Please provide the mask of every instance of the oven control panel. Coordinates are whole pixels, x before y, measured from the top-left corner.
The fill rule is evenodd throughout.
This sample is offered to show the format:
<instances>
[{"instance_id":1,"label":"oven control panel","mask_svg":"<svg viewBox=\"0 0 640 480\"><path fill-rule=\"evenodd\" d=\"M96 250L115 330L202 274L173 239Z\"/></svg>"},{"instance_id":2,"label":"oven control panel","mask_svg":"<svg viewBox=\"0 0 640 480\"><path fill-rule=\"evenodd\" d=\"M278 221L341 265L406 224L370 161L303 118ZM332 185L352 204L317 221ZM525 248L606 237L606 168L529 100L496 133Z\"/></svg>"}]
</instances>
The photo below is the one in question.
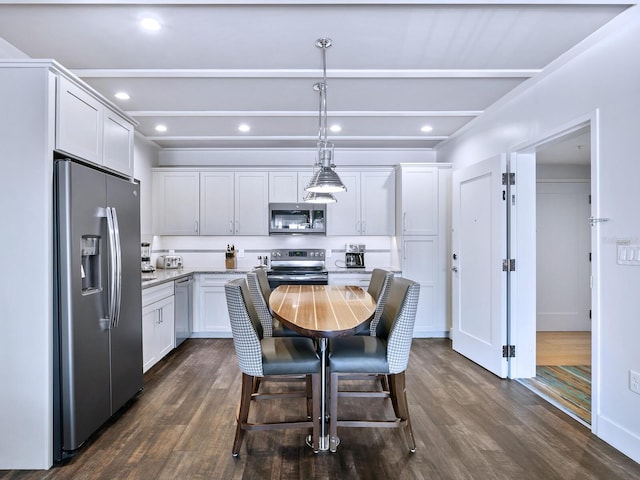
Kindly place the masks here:
<instances>
[{"instance_id":1,"label":"oven control panel","mask_svg":"<svg viewBox=\"0 0 640 480\"><path fill-rule=\"evenodd\" d=\"M271 264L272 268L283 267L324 267L325 255L325 249L275 249L271 251Z\"/></svg>"},{"instance_id":2,"label":"oven control panel","mask_svg":"<svg viewBox=\"0 0 640 480\"><path fill-rule=\"evenodd\" d=\"M274 249L271 253L271 260L278 259L298 259L302 260L315 259L324 259L325 255L325 249L299 249L295 250L289 249Z\"/></svg>"}]
</instances>

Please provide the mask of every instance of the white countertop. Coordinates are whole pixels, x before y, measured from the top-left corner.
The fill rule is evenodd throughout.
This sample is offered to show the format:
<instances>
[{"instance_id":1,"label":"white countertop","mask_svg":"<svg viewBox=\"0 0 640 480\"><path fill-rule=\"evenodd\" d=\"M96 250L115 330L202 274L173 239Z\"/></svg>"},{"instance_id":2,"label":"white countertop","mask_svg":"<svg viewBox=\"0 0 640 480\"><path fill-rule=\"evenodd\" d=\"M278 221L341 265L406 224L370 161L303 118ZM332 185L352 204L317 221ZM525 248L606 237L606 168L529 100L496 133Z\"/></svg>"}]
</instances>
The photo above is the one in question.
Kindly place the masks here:
<instances>
[{"instance_id":1,"label":"white countertop","mask_svg":"<svg viewBox=\"0 0 640 480\"><path fill-rule=\"evenodd\" d=\"M150 287L170 281L173 281L178 279L195 273L218 274L235 274L242 275L248 273L251 269L224 269L208 268L191 268L169 269L157 269L153 272L142 272L142 289Z\"/></svg>"}]
</instances>

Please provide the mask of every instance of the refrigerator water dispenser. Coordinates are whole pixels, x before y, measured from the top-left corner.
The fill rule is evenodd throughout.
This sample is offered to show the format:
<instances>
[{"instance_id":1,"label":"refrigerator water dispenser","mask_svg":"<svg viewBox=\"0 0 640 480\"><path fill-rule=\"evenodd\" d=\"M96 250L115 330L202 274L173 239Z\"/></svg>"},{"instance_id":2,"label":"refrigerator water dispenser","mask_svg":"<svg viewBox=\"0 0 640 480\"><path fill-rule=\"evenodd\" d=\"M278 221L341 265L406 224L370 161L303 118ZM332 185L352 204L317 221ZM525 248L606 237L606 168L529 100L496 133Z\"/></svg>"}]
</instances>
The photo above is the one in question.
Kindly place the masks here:
<instances>
[{"instance_id":1,"label":"refrigerator water dispenser","mask_svg":"<svg viewBox=\"0 0 640 480\"><path fill-rule=\"evenodd\" d=\"M82 289L82 294L88 294L100 290L101 287L100 282L100 236L87 235L81 237L81 267Z\"/></svg>"}]
</instances>

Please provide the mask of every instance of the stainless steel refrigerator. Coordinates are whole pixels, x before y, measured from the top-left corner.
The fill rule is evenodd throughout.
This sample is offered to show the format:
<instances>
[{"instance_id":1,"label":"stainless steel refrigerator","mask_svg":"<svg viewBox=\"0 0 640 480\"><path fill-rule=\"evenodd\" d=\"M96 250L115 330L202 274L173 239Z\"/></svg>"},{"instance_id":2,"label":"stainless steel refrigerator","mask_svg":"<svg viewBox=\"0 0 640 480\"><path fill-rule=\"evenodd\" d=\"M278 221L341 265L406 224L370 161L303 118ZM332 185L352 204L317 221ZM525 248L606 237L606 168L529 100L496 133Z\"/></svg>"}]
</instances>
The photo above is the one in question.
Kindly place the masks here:
<instances>
[{"instance_id":1,"label":"stainless steel refrigerator","mask_svg":"<svg viewBox=\"0 0 640 480\"><path fill-rule=\"evenodd\" d=\"M54 177L54 245L55 251L54 310L54 457L58 462L69 457L113 415L141 390L143 385L140 250L140 218L139 185L130 181L67 159L55 160Z\"/></svg>"}]
</instances>

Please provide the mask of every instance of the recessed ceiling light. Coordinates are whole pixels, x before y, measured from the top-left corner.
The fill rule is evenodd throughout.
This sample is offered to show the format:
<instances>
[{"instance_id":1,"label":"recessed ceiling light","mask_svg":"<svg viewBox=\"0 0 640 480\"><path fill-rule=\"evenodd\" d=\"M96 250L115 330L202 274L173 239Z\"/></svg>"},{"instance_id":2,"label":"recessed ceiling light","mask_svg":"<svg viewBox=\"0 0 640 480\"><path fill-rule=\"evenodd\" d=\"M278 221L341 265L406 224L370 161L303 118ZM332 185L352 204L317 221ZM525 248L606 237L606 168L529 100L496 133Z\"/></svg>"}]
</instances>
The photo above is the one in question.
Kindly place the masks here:
<instances>
[{"instance_id":1,"label":"recessed ceiling light","mask_svg":"<svg viewBox=\"0 0 640 480\"><path fill-rule=\"evenodd\" d=\"M125 92L117 92L115 95L115 97L121 100L126 100L130 99L130 96Z\"/></svg>"},{"instance_id":2,"label":"recessed ceiling light","mask_svg":"<svg viewBox=\"0 0 640 480\"><path fill-rule=\"evenodd\" d=\"M156 31L160 30L161 26L160 22L154 18L148 17L147 18L143 18L140 22L140 27L145 30L148 31Z\"/></svg>"},{"instance_id":3,"label":"recessed ceiling light","mask_svg":"<svg viewBox=\"0 0 640 480\"><path fill-rule=\"evenodd\" d=\"M248 124L241 124L238 126L238 130L241 132L249 132L251 128Z\"/></svg>"},{"instance_id":4,"label":"recessed ceiling light","mask_svg":"<svg viewBox=\"0 0 640 480\"><path fill-rule=\"evenodd\" d=\"M167 127L164 125L160 124L155 127L155 129L156 131L161 132L165 132L167 131Z\"/></svg>"},{"instance_id":5,"label":"recessed ceiling light","mask_svg":"<svg viewBox=\"0 0 640 480\"><path fill-rule=\"evenodd\" d=\"M335 124L330 126L330 131L336 133L341 131L341 126L337 124Z\"/></svg>"},{"instance_id":6,"label":"recessed ceiling light","mask_svg":"<svg viewBox=\"0 0 640 480\"><path fill-rule=\"evenodd\" d=\"M427 133L427 132L431 132L433 129L433 127L429 125L423 125L425 126L421 127L421 131Z\"/></svg>"}]
</instances>

